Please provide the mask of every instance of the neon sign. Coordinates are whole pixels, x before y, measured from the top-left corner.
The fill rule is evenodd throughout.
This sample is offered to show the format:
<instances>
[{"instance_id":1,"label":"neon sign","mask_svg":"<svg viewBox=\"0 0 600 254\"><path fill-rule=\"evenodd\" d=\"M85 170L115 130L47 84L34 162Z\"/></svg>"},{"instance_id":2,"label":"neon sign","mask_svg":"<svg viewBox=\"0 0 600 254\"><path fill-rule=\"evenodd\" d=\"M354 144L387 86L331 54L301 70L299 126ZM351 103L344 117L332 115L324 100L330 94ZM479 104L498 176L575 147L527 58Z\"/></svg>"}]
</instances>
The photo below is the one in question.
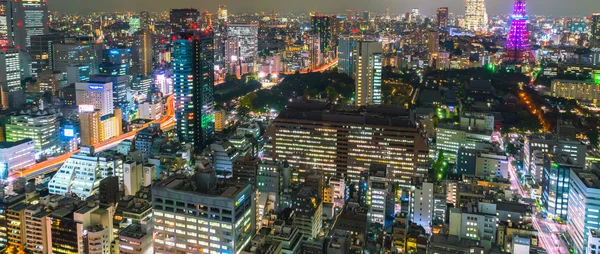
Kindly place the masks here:
<instances>
[{"instance_id":1,"label":"neon sign","mask_svg":"<svg viewBox=\"0 0 600 254\"><path fill-rule=\"evenodd\" d=\"M103 90L104 88L103 86L97 85L90 85L87 87L91 90Z\"/></svg>"}]
</instances>

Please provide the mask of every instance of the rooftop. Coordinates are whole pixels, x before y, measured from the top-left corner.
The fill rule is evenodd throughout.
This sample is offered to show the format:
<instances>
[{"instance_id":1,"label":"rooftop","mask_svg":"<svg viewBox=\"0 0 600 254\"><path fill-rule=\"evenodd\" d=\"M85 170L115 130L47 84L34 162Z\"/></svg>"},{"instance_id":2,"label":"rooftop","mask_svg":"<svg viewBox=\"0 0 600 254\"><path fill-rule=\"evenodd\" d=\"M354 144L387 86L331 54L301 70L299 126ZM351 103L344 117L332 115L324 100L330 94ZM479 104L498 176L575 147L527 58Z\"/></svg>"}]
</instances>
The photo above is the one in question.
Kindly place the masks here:
<instances>
[{"instance_id":1,"label":"rooftop","mask_svg":"<svg viewBox=\"0 0 600 254\"><path fill-rule=\"evenodd\" d=\"M119 232L119 236L124 237L132 238L141 240L143 238L147 235L147 233L143 231L142 227L140 224L136 224L134 223L125 228Z\"/></svg>"},{"instance_id":2,"label":"rooftop","mask_svg":"<svg viewBox=\"0 0 600 254\"><path fill-rule=\"evenodd\" d=\"M12 148L12 147L26 143L30 142L34 142L33 141L31 138L27 138L22 140L13 142L0 142L0 149Z\"/></svg>"},{"instance_id":3,"label":"rooftop","mask_svg":"<svg viewBox=\"0 0 600 254\"><path fill-rule=\"evenodd\" d=\"M593 170L585 171L576 171L577 176L578 176L585 185L589 188L600 189L600 170L598 169L591 169Z\"/></svg>"},{"instance_id":4,"label":"rooftop","mask_svg":"<svg viewBox=\"0 0 600 254\"><path fill-rule=\"evenodd\" d=\"M214 197L218 196L224 198L235 198L247 188L249 184L234 183L230 182L217 183L214 187L207 191L200 191L197 187L196 183L191 178L184 175L176 174L165 179L157 182L152 187L158 187L167 189L198 193Z\"/></svg>"},{"instance_id":5,"label":"rooftop","mask_svg":"<svg viewBox=\"0 0 600 254\"><path fill-rule=\"evenodd\" d=\"M372 106L360 107L345 105L337 105L313 101L307 102L293 102L287 105L285 109L280 113L276 120L287 119L299 120L320 121L339 123L345 123L365 125L378 125L404 127L415 127L414 122L410 120L410 115L408 111L398 107L388 106Z\"/></svg>"}]
</instances>

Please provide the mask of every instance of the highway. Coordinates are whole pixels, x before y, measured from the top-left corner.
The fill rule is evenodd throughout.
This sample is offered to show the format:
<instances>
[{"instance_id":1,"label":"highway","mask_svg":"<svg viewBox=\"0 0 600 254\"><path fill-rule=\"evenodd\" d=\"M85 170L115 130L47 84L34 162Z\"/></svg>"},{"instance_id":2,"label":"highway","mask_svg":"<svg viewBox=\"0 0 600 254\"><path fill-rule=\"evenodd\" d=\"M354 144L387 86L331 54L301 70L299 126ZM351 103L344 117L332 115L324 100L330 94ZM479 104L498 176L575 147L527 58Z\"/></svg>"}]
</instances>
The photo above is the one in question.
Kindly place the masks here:
<instances>
[{"instance_id":1,"label":"highway","mask_svg":"<svg viewBox=\"0 0 600 254\"><path fill-rule=\"evenodd\" d=\"M159 120L152 121L146 124L141 128L129 132L94 145L94 151L100 152L115 146L125 139L132 139L140 131L146 128L149 124L156 123L161 123L161 128L166 129L175 125L174 116L174 95L169 95L166 100L166 107L167 105L166 115ZM76 151L69 152L56 157L49 158L48 160L38 163L22 170L14 171L9 174L9 179L13 179L19 177L24 177L29 178L41 174L50 172L54 169L58 170L58 166L62 165L65 161L73 155L79 152L79 150L74 150Z\"/></svg>"},{"instance_id":2,"label":"highway","mask_svg":"<svg viewBox=\"0 0 600 254\"><path fill-rule=\"evenodd\" d=\"M132 140L138 132L146 128L149 124L156 123L160 123L162 129L167 130L173 128L175 124L174 111L174 95L169 95L166 100L166 114L161 119L150 122L146 124L141 128L125 133L121 135L102 142L93 146L94 147L94 151L99 152L106 150L118 145L122 141L127 139ZM38 175L58 170L63 163L74 154L78 153L80 150L77 150L54 157L50 158L45 161L38 163L27 168L10 172L9 179L14 179L20 177L32 178ZM321 72L331 68L338 63L338 58L335 58L334 60L315 69L308 71L301 71L302 74L310 72ZM293 73L285 73L288 74L295 74Z\"/></svg>"},{"instance_id":3,"label":"highway","mask_svg":"<svg viewBox=\"0 0 600 254\"><path fill-rule=\"evenodd\" d=\"M564 241L560 239L559 233L561 232L557 229L565 225L559 225L552 221L537 216L540 214L536 214L532 216L532 223L534 227L538 232L539 246L545 249L548 254L566 254L570 252ZM524 191L521 185L517 176L517 169L513 166L512 161L514 160L511 155L509 158L509 174L511 179L511 185L512 189L516 190L519 195L526 198L530 198L530 195Z\"/></svg>"}]
</instances>

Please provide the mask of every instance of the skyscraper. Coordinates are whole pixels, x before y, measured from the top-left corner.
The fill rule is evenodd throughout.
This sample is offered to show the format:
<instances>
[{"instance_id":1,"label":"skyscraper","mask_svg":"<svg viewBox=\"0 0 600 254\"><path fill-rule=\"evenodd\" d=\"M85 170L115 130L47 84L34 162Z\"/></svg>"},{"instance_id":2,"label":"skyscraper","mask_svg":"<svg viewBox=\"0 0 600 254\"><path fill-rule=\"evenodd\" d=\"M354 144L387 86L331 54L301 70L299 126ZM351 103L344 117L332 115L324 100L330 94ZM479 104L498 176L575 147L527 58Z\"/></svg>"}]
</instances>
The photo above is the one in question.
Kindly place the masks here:
<instances>
[{"instance_id":1,"label":"skyscraper","mask_svg":"<svg viewBox=\"0 0 600 254\"><path fill-rule=\"evenodd\" d=\"M31 45L31 36L36 35L43 35L49 33L49 15L47 3L47 0L22 0L18 1L21 5L23 9L24 13L24 17L23 24L25 31L26 45L28 49ZM19 26L18 22L16 26Z\"/></svg>"},{"instance_id":2,"label":"skyscraper","mask_svg":"<svg viewBox=\"0 0 600 254\"><path fill-rule=\"evenodd\" d=\"M119 48L105 49L102 53L102 62L99 66L99 70L101 74L118 75L130 75L130 70L132 58L131 55L131 48L120 47Z\"/></svg>"},{"instance_id":3,"label":"skyscraper","mask_svg":"<svg viewBox=\"0 0 600 254\"><path fill-rule=\"evenodd\" d=\"M30 40L31 42L30 53L32 57L32 75L37 77L44 71L53 70L54 46L55 43L64 43L64 35L60 34L48 34L46 35L37 35L31 36Z\"/></svg>"},{"instance_id":4,"label":"skyscraper","mask_svg":"<svg viewBox=\"0 0 600 254\"><path fill-rule=\"evenodd\" d=\"M591 39L590 43L592 47L596 48L600 48L600 13L596 13L592 15L591 32Z\"/></svg>"},{"instance_id":5,"label":"skyscraper","mask_svg":"<svg viewBox=\"0 0 600 254\"><path fill-rule=\"evenodd\" d=\"M113 93L112 95L113 99L113 104L114 108L121 108L123 112L123 119L127 119L127 112L129 108L129 102L127 99L128 87L127 89L128 80L128 76L122 75L115 75L100 74L96 75L93 75L88 78L90 82L106 84L104 83L112 83L112 89Z\"/></svg>"},{"instance_id":6,"label":"skyscraper","mask_svg":"<svg viewBox=\"0 0 600 254\"><path fill-rule=\"evenodd\" d=\"M448 32L449 23L448 19L449 13L448 7L439 7L437 11L437 26L440 33L439 36L441 40L445 40L447 38Z\"/></svg>"},{"instance_id":7,"label":"skyscraper","mask_svg":"<svg viewBox=\"0 0 600 254\"><path fill-rule=\"evenodd\" d=\"M465 23L465 29L469 31L478 32L483 32L487 31L488 27L488 17L485 5L485 0L466 0Z\"/></svg>"},{"instance_id":8,"label":"skyscraper","mask_svg":"<svg viewBox=\"0 0 600 254\"><path fill-rule=\"evenodd\" d=\"M182 143L192 143L196 151L202 151L214 134L214 48L213 33L210 29L193 33L182 33L173 45L173 58L175 102L176 133Z\"/></svg>"},{"instance_id":9,"label":"skyscraper","mask_svg":"<svg viewBox=\"0 0 600 254\"><path fill-rule=\"evenodd\" d=\"M358 41L355 46L356 48L356 54L354 57L355 83L355 102L357 106L377 105L382 103L381 91L382 55L382 43L373 41Z\"/></svg>"},{"instance_id":10,"label":"skyscraper","mask_svg":"<svg viewBox=\"0 0 600 254\"><path fill-rule=\"evenodd\" d=\"M352 35L341 35L338 41L338 48L337 52L338 60L338 72L346 74L352 78L354 74L354 57L353 59L354 54L356 42Z\"/></svg>"},{"instance_id":11,"label":"skyscraper","mask_svg":"<svg viewBox=\"0 0 600 254\"><path fill-rule=\"evenodd\" d=\"M113 83L110 82L106 83L76 83L76 101L79 106L80 120L81 142L82 146L91 146L104 141L110 138L119 136L122 132L121 119L122 112L120 108L115 109L113 103Z\"/></svg>"},{"instance_id":12,"label":"skyscraper","mask_svg":"<svg viewBox=\"0 0 600 254\"><path fill-rule=\"evenodd\" d=\"M200 15L199 11L195 9L172 9L170 12L170 21L171 33L176 35L181 32L194 30L199 28L198 23Z\"/></svg>"},{"instance_id":13,"label":"skyscraper","mask_svg":"<svg viewBox=\"0 0 600 254\"><path fill-rule=\"evenodd\" d=\"M150 29L151 24L151 20L150 15L148 11L143 11L141 12L140 13L140 23L141 29Z\"/></svg>"},{"instance_id":14,"label":"skyscraper","mask_svg":"<svg viewBox=\"0 0 600 254\"><path fill-rule=\"evenodd\" d=\"M531 63L535 63L535 57L531 51L529 40L529 34L527 30L527 22L528 18L526 12L526 5L525 0L515 0L514 7L510 29L506 43L505 52L503 56L503 62L510 64Z\"/></svg>"},{"instance_id":15,"label":"skyscraper","mask_svg":"<svg viewBox=\"0 0 600 254\"><path fill-rule=\"evenodd\" d=\"M312 33L319 36L320 42L320 53L327 52L333 50L333 46L335 45L334 38L335 31L336 27L335 24L338 17L332 16L315 15L317 16L311 16L311 25Z\"/></svg>"},{"instance_id":16,"label":"skyscraper","mask_svg":"<svg viewBox=\"0 0 600 254\"><path fill-rule=\"evenodd\" d=\"M258 54L258 23L247 23L243 24L238 23L234 24L227 24L227 40L234 39L239 40L239 57L242 62L248 63L253 62L256 58Z\"/></svg>"},{"instance_id":17,"label":"skyscraper","mask_svg":"<svg viewBox=\"0 0 600 254\"><path fill-rule=\"evenodd\" d=\"M218 15L218 19L224 22L227 22L228 18L228 14L227 9L225 5L219 5L217 15Z\"/></svg>"},{"instance_id":18,"label":"skyscraper","mask_svg":"<svg viewBox=\"0 0 600 254\"><path fill-rule=\"evenodd\" d=\"M153 66L152 49L153 41L152 34L149 29L142 29L134 34L135 39L134 43L133 54L133 66L132 72L136 75L140 75L144 76L149 75L153 72Z\"/></svg>"},{"instance_id":19,"label":"skyscraper","mask_svg":"<svg viewBox=\"0 0 600 254\"><path fill-rule=\"evenodd\" d=\"M92 74L98 73L100 61L102 56L102 44L91 43L87 42L71 42L67 43L54 44L53 64L56 71L67 72L67 68L70 66L75 66L80 65L89 66Z\"/></svg>"}]
</instances>

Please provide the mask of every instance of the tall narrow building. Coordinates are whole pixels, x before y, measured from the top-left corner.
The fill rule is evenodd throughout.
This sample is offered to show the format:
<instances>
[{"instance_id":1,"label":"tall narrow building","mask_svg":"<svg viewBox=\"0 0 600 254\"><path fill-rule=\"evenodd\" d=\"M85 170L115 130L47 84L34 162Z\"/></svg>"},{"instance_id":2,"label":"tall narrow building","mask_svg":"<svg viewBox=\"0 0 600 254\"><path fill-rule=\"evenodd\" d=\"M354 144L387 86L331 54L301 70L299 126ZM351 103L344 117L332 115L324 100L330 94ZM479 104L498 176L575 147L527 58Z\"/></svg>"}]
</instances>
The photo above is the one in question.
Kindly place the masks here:
<instances>
[{"instance_id":1,"label":"tall narrow building","mask_svg":"<svg viewBox=\"0 0 600 254\"><path fill-rule=\"evenodd\" d=\"M439 7L437 11L437 25L439 33L439 36L440 40L446 40L448 35L449 21L449 11L448 7Z\"/></svg>"},{"instance_id":2,"label":"tall narrow building","mask_svg":"<svg viewBox=\"0 0 600 254\"><path fill-rule=\"evenodd\" d=\"M152 47L153 43L152 32L148 29L142 29L134 34L135 39L134 43L133 56L133 67L132 71L135 75L139 75L146 76L152 74L153 70Z\"/></svg>"},{"instance_id":3,"label":"tall narrow building","mask_svg":"<svg viewBox=\"0 0 600 254\"><path fill-rule=\"evenodd\" d=\"M488 17L485 5L485 0L466 0L465 23L465 27L464 27L467 31L478 32L483 32L487 31L488 27Z\"/></svg>"},{"instance_id":4,"label":"tall narrow building","mask_svg":"<svg viewBox=\"0 0 600 254\"><path fill-rule=\"evenodd\" d=\"M183 33L179 35L179 39L175 40L173 46L173 58L175 101L176 133L182 143L192 143L195 151L202 151L214 134L214 48L213 33L210 29L193 33Z\"/></svg>"},{"instance_id":5,"label":"tall narrow building","mask_svg":"<svg viewBox=\"0 0 600 254\"><path fill-rule=\"evenodd\" d=\"M351 77L355 76L354 75L354 58L356 40L355 37L357 36L347 35L342 35L338 40L338 47L337 51L338 63L338 72L346 74Z\"/></svg>"},{"instance_id":6,"label":"tall narrow building","mask_svg":"<svg viewBox=\"0 0 600 254\"><path fill-rule=\"evenodd\" d=\"M25 40L27 48L31 48L31 36L38 35L44 35L49 33L49 13L47 4L47 0L22 0L20 1L14 1L20 3L23 9L24 15L23 26L25 30Z\"/></svg>"},{"instance_id":7,"label":"tall narrow building","mask_svg":"<svg viewBox=\"0 0 600 254\"><path fill-rule=\"evenodd\" d=\"M594 48L600 48L600 13L596 13L592 15L591 32L591 36L590 45Z\"/></svg>"},{"instance_id":8,"label":"tall narrow building","mask_svg":"<svg viewBox=\"0 0 600 254\"><path fill-rule=\"evenodd\" d=\"M355 46L356 48L356 54L354 57L355 83L355 102L357 106L378 105L382 103L381 87L382 61L382 43L374 41L358 41Z\"/></svg>"}]
</instances>

